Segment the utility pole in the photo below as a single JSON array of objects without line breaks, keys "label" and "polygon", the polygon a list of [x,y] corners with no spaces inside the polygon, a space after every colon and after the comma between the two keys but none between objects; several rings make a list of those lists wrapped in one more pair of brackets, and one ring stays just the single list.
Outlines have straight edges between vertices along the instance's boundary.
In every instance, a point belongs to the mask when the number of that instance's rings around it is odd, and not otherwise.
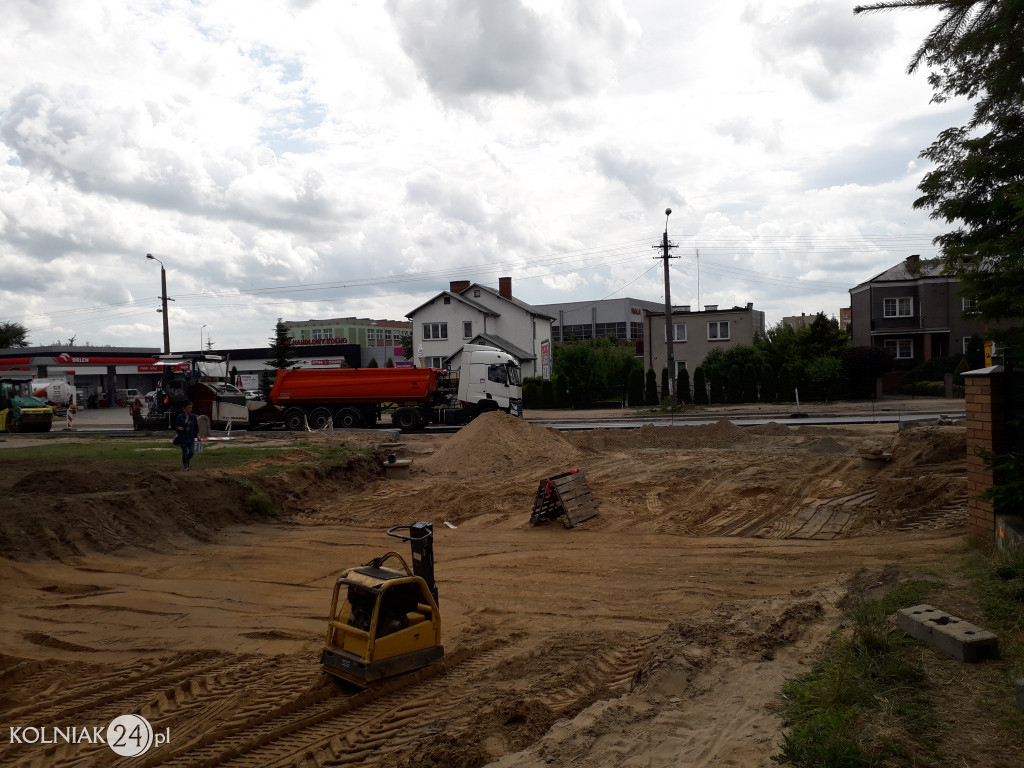
[{"label": "utility pole", "polygon": [[653,247],[662,249],[662,255],[655,258],[662,258],[664,262],[665,333],[666,337],[666,368],[668,372],[668,393],[663,393],[663,397],[674,393],[675,389],[674,362],[674,347],[671,304],[669,269],[669,258],[679,258],[670,254],[670,250],[678,246],[669,242],[667,232],[668,218],[673,211],[669,207],[665,211],[666,221],[662,243]]},{"label": "utility pole", "polygon": [[169,331],[168,308],[167,303],[169,299],[167,293],[166,272],[162,262],[151,254],[146,254],[146,258],[155,261],[160,264],[161,277],[162,301],[163,328],[164,350],[164,354],[169,356],[170,352]]}]

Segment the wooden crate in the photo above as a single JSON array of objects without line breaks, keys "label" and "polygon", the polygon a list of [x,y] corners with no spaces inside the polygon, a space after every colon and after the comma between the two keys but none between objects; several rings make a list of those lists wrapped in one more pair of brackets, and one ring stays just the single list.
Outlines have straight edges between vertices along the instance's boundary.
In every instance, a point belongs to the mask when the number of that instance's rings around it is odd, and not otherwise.
[{"label": "wooden crate", "polygon": [[562,519],[566,528],[571,528],[598,514],[598,506],[582,470],[576,470],[540,480],[530,520],[531,526],[551,520]]}]

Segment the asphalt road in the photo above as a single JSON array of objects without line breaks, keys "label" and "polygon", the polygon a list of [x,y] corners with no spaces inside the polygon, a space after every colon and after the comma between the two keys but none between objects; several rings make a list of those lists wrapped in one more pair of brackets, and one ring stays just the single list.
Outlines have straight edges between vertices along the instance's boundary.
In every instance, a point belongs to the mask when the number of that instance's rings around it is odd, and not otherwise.
[{"label": "asphalt road", "polygon": [[[740,426],[750,426],[774,422],[793,426],[806,425],[893,423],[934,420],[940,417],[959,419],[965,416],[964,399],[916,398],[910,399],[824,403],[810,403],[802,405],[722,405],[703,407],[690,407],[679,413],[671,414],[655,410],[634,409],[556,410],[526,410],[525,415],[528,421],[562,430],[605,428],[636,428],[645,424],[660,426],[679,426],[704,424],[725,418]],[[106,433],[129,434],[133,432],[129,413],[127,408],[82,409],[73,415],[70,426],[65,418],[56,418],[50,433],[39,433],[10,436],[30,438],[66,436],[78,433]],[[430,427],[427,432],[457,431],[457,427]]]}]

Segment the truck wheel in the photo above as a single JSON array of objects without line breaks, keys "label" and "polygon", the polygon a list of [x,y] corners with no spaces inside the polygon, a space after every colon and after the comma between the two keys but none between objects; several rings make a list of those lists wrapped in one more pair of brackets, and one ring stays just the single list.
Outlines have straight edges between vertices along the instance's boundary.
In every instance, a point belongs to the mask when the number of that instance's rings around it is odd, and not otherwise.
[{"label": "truck wheel", "polygon": [[362,426],[362,416],[358,409],[349,407],[339,409],[335,422],[336,426],[343,428],[358,428]]},{"label": "truck wheel", "polygon": [[309,427],[316,431],[324,428],[333,417],[329,409],[325,407],[319,407],[312,410],[309,415],[308,420]]},{"label": "truck wheel", "polygon": [[419,427],[420,423],[419,415],[415,409],[406,407],[407,408],[400,408],[393,413],[392,418],[392,425],[404,432],[410,432],[415,430]]},{"label": "truck wheel", "polygon": [[299,408],[294,407],[286,410],[283,416],[283,420],[286,428],[292,431],[300,431],[305,429],[305,413]]}]

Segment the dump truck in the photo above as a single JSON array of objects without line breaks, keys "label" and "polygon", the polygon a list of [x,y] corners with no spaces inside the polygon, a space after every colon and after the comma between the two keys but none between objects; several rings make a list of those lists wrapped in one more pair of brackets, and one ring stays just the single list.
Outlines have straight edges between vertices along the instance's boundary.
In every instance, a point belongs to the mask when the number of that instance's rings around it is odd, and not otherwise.
[{"label": "dump truck", "polygon": [[0,373],[0,431],[15,432],[50,432],[54,413],[52,408],[33,394],[33,374],[26,372],[9,371]]},{"label": "dump truck", "polygon": [[515,358],[495,348],[482,345],[465,345],[461,351],[459,365],[454,368],[336,368],[279,370],[269,396],[270,403],[283,409],[283,422],[289,430],[321,429],[330,424],[336,427],[351,428],[375,426],[386,408],[392,409],[391,424],[404,432],[418,430],[430,424],[465,424],[483,412],[500,410],[518,417],[522,417],[522,387],[521,368]]}]

